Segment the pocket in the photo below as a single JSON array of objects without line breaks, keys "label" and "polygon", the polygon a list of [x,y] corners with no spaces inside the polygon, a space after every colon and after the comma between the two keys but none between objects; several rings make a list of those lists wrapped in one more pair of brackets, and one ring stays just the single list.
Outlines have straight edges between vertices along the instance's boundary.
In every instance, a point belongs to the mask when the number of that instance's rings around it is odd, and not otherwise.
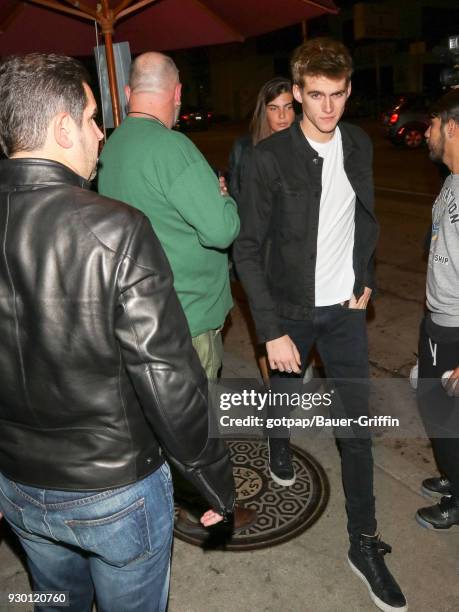
[{"label": "pocket", "polygon": [[280,195],[281,195],[281,209],[287,213],[295,215],[301,214],[305,214],[306,208],[307,196],[307,192],[301,192],[289,190],[283,190]]},{"label": "pocket", "polygon": [[275,226],[276,240],[280,241],[282,247],[291,240],[300,241],[304,241],[307,235],[308,209],[307,203],[308,201],[305,193],[289,191],[281,191],[280,196],[279,205],[274,222]]},{"label": "pocket", "polygon": [[347,313],[348,316],[352,316],[357,317],[361,316],[362,318],[366,318],[367,309],[363,309],[344,307],[340,307],[342,312]]},{"label": "pocket", "polygon": [[349,307],[348,303],[343,304],[339,303],[341,304],[338,304],[340,311],[354,313],[366,313],[367,309],[363,309],[351,307]]},{"label": "pocket", "polygon": [[4,490],[0,486],[0,510],[3,514],[7,521],[15,527],[25,530],[24,522],[23,517],[23,509],[12,501],[6,494]]},{"label": "pocket", "polygon": [[66,524],[71,530],[81,548],[98,556],[107,563],[116,567],[122,567],[146,556],[151,552],[144,498],[141,498],[126,508],[114,514],[99,519],[79,520],[65,520]]}]

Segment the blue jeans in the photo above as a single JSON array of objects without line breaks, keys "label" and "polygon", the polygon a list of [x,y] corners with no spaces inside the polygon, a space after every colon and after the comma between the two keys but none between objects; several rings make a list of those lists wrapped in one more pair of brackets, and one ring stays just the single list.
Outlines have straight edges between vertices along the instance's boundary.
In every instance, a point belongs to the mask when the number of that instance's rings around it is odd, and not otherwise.
[{"label": "blue jeans", "polygon": [[[34,591],[69,591],[70,607],[63,609],[75,612],[90,612],[95,595],[99,612],[164,612],[167,605],[173,522],[173,493],[169,467],[165,463],[152,474],[137,483],[119,488],[97,492],[91,491],[70,492],[36,488],[10,481],[0,473],[0,510],[20,540],[26,554]],[[36,611],[46,612],[57,609],[49,606],[36,607]]]}]

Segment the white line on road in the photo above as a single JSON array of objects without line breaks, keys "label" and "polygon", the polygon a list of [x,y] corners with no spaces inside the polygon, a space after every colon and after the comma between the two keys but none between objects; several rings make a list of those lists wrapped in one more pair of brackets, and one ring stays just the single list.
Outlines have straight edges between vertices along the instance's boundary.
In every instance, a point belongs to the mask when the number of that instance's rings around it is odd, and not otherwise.
[{"label": "white line on road", "polygon": [[415,192],[407,190],[398,189],[376,186],[375,185],[375,189],[379,191],[385,191],[394,193],[398,193],[408,195],[420,196],[429,197],[436,197],[437,194],[424,192]]}]

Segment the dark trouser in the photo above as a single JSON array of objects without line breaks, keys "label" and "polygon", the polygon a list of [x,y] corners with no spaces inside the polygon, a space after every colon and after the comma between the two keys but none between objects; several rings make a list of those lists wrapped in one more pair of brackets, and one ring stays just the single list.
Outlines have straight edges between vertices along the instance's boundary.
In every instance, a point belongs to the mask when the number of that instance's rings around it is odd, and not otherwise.
[{"label": "dark trouser", "polygon": [[[369,375],[368,348],[366,328],[366,311],[347,308],[339,305],[314,308],[312,319],[303,321],[282,319],[282,326],[295,344],[300,354],[303,371],[301,379],[308,362],[308,355],[314,343],[322,359],[327,377],[333,380],[340,402],[333,402],[330,411],[332,417],[345,417],[354,419],[368,415],[368,381]],[[373,493],[373,472],[372,443],[368,429],[353,424],[352,430],[347,432],[345,437],[336,438],[341,458],[343,488],[345,493],[349,535],[352,541],[362,533],[373,535],[377,528],[375,516],[375,501]],[[276,382],[291,375],[274,375],[272,381],[273,392],[276,387]]]},{"label": "dark trouser", "polygon": [[[218,379],[222,367],[223,347],[221,329],[213,329],[196,336],[192,337],[192,342],[202,366],[206,374],[208,381],[215,383]],[[182,476],[172,465],[171,468],[174,485],[175,498],[182,506],[186,506],[198,516],[205,510],[209,509],[209,504],[191,483]]]},{"label": "dark trouser", "polygon": [[[418,393],[418,406],[427,433],[431,439],[434,454],[439,469],[452,483],[452,493],[459,498],[459,434],[456,435],[459,430],[459,398],[449,398],[441,384],[441,377],[444,372],[453,369],[459,365],[459,342],[443,343],[437,343],[429,338],[424,320],[421,325],[419,345],[419,370]],[[441,437],[446,434],[451,437]]]}]

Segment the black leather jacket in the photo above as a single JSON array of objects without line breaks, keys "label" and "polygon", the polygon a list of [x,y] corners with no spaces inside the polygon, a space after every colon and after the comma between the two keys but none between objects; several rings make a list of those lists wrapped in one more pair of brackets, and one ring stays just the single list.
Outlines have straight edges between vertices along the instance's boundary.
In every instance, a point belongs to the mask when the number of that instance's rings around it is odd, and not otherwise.
[{"label": "black leather jacket", "polygon": [[[244,180],[240,210],[241,230],[232,250],[237,271],[247,292],[260,343],[283,336],[286,332],[281,323],[280,318],[303,320],[310,318],[315,304],[315,274],[320,203],[322,188],[322,159],[305,139],[298,121],[289,128],[276,133],[259,143],[253,152],[249,170]],[[373,260],[378,234],[378,225],[375,219],[372,168],[372,145],[370,139],[359,127],[340,122],[345,172],[356,194],[353,264],[355,276],[354,293],[356,297],[361,295],[365,286],[374,289]]]},{"label": "black leather jacket", "polygon": [[0,259],[0,470],[9,478],[32,486],[66,490],[97,490],[123,486],[145,477],[163,462],[160,445],[172,463],[198,488],[214,509],[226,514],[234,505],[234,484],[228,452],[222,440],[208,438],[207,381],[193,347],[184,315],[174,290],[171,269],[147,218],[136,209],[90,192],[88,183],[65,166],[45,159],[0,160],[0,225],[2,248]]}]

